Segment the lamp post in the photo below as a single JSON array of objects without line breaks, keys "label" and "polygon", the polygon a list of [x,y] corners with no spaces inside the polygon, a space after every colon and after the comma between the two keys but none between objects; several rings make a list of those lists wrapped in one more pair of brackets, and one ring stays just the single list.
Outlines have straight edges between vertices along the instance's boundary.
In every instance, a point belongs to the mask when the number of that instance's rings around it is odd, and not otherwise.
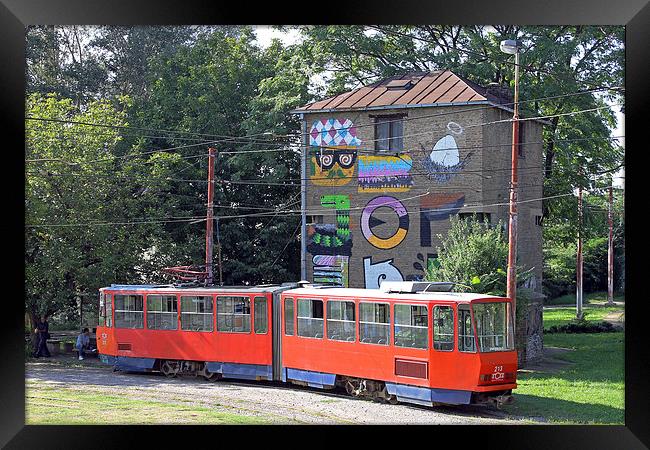
[{"label": "lamp post", "polygon": [[507,297],[513,300],[513,311],[515,336],[517,335],[516,310],[516,267],[517,245],[517,194],[518,176],[517,172],[518,164],[519,118],[519,107],[518,103],[519,87],[519,51],[521,47],[521,42],[517,40],[505,40],[500,42],[500,48],[502,52],[515,55],[515,79],[512,132],[511,167],[511,181],[509,201],[509,224],[508,228],[509,242],[508,260],[507,281]]}]

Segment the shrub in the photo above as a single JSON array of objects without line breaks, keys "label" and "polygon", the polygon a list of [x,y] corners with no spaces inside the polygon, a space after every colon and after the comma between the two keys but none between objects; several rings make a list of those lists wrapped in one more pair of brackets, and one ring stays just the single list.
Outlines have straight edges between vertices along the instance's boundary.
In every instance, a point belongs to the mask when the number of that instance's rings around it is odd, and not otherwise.
[{"label": "shrub", "polygon": [[609,322],[604,321],[598,322],[590,322],[583,320],[581,321],[575,321],[559,326],[555,325],[550,327],[546,332],[549,333],[590,333],[613,332],[617,331],[616,327]]}]

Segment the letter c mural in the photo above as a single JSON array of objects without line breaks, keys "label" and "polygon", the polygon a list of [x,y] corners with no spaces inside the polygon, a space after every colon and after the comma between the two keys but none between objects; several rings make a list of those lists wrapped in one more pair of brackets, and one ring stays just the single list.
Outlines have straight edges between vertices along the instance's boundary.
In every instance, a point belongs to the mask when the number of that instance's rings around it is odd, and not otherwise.
[{"label": "letter c mural", "polygon": [[[401,243],[405,238],[408,232],[409,226],[409,218],[407,210],[401,202],[394,197],[386,196],[381,196],[373,199],[367,204],[362,213],[360,222],[363,235],[369,243],[377,248],[384,249],[390,249],[395,247]],[[399,221],[396,231],[389,238],[381,238],[373,233],[373,227],[384,223],[385,222],[373,216],[374,211],[382,207],[387,207],[393,210],[397,214]]]}]

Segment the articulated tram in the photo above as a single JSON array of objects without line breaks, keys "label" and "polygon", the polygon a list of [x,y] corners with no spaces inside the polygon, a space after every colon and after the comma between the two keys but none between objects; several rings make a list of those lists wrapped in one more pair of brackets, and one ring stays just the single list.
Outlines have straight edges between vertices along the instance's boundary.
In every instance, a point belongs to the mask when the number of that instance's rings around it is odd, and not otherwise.
[{"label": "articulated tram", "polygon": [[102,361],[124,371],[159,371],[168,376],[197,375],[212,380],[223,378],[285,382],[324,389],[343,388],[351,395],[390,402],[404,402],[424,405],[494,403],[510,402],[516,385],[517,357],[514,345],[511,299],[486,295],[440,291],[438,284],[425,282],[384,282],[378,290],[343,288],[291,283],[250,287],[186,287],[170,285],[114,285],[100,289],[100,312],[97,340],[98,353]]}]

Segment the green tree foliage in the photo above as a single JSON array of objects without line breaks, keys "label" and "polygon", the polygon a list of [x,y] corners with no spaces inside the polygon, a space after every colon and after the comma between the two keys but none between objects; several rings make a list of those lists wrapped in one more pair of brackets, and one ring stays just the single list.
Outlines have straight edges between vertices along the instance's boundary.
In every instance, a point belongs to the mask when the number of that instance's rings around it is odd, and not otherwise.
[{"label": "green tree foliage", "polygon": [[[219,239],[222,250],[224,283],[231,284],[287,281],[297,277],[299,268],[299,242],[297,236],[300,216],[277,213],[278,209],[296,208],[299,198],[299,152],[292,147],[299,143],[299,123],[287,112],[308,100],[308,79],[305,73],[305,61],[300,58],[297,48],[283,48],[277,41],[264,51],[255,45],[252,30],[243,26],[236,35],[219,30],[197,40],[192,47],[181,48],[173,58],[160,58],[154,66],[151,93],[138,109],[137,121],[150,126],[198,131],[217,141],[212,144],[218,152],[238,152],[218,157],[216,168],[217,187],[215,197],[219,219]],[[196,228],[186,231],[193,234],[194,250],[186,248],[188,257],[195,262],[202,260],[203,230]],[[191,209],[194,214],[205,214],[205,183],[198,183],[193,187],[197,200]],[[207,169],[206,160],[202,159],[184,175],[191,179],[204,179]],[[207,145],[190,150],[194,154],[205,151]],[[181,140],[167,139],[168,144],[182,145]],[[220,135],[240,137],[219,139]]]},{"label": "green tree foliage", "polygon": [[[298,207],[300,123],[287,111],[308,102],[308,59],[301,57],[301,47],[284,47],[277,41],[264,50],[256,45],[251,27],[32,27],[27,31],[28,75],[27,117],[47,120],[27,120],[26,158],[28,163],[26,186],[26,307],[31,316],[59,313],[62,320],[76,320],[81,299],[95,302],[97,288],[112,283],[166,282],[161,267],[204,263],[206,197],[207,151],[209,145],[221,152],[237,152],[217,157],[215,208],[222,251],[224,284],[283,282],[299,277],[299,214],[285,214],[278,211]],[[97,71],[92,76],[80,70],[92,62]]]},{"label": "green tree foliage", "polygon": [[[504,228],[501,222],[493,225],[478,221],[476,217],[463,219],[453,216],[449,218],[451,225],[447,235],[438,235],[442,245],[437,249],[439,258],[427,269],[426,280],[431,281],[450,281],[462,284],[456,289],[494,295],[505,296],[506,292],[508,245],[504,232]],[[518,270],[517,278],[518,284],[523,284],[529,276],[529,271]]]}]

